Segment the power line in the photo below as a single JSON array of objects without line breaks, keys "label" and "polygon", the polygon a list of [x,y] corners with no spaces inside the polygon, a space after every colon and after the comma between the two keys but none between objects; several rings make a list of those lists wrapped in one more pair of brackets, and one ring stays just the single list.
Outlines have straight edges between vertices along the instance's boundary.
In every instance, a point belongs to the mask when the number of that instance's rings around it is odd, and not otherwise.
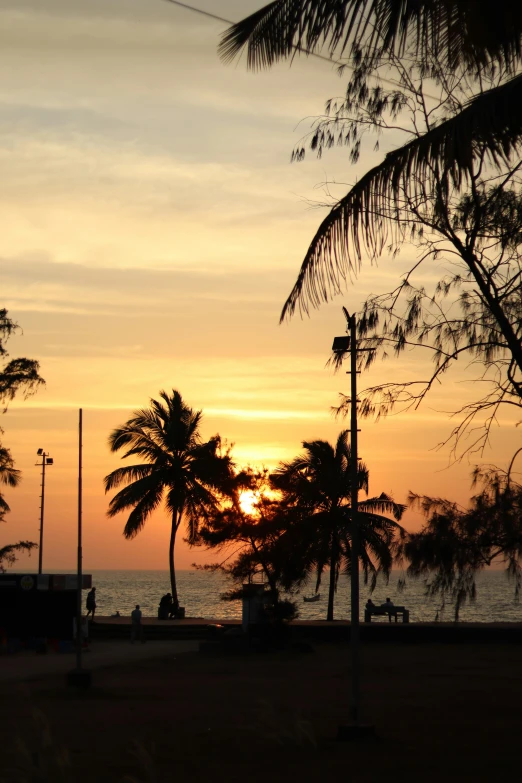
[{"label": "power line", "polygon": [[235,24],[230,20],[226,19],[210,12],[195,7],[179,1],[180,0],[164,0],[166,1],[186,9],[210,18],[230,25]]},{"label": "power line", "polygon": [[[177,0],[165,0],[165,1],[191,11],[207,17],[224,23],[228,25],[233,25],[235,22],[207,11]],[[294,46],[297,52],[301,52],[334,65],[341,67],[351,67],[341,62],[298,46]]]},{"label": "power line", "polygon": [[[165,0],[165,1],[185,9],[223,23],[229,25],[235,25],[233,21],[207,11],[177,0]],[[293,48],[298,52],[308,55],[337,66],[344,69],[345,68],[353,72],[353,67],[345,63],[325,56],[299,46],[294,45]],[[375,79],[392,86],[397,90],[397,84],[389,79],[372,75],[370,78]],[[435,97],[425,93],[426,97],[435,100],[439,100]]]}]

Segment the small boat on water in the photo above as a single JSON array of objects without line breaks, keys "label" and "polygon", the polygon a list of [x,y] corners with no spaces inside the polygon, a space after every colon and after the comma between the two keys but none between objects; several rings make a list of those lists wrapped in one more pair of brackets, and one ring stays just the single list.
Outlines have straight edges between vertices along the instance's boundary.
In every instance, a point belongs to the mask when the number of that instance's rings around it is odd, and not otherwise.
[{"label": "small boat on water", "polygon": [[303,601],[309,603],[311,603],[319,601],[321,597],[321,593],[318,593],[314,595],[309,597],[305,596],[303,596]]}]

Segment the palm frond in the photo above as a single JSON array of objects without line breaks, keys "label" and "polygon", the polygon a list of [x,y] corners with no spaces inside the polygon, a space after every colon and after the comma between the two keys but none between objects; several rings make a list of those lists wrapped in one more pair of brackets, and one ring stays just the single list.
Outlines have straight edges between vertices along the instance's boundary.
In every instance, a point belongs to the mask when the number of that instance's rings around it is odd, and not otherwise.
[{"label": "palm frond", "polygon": [[148,518],[160,505],[163,493],[163,489],[160,485],[155,485],[144,495],[143,495],[130,514],[125,525],[123,533],[125,538],[130,539],[134,538],[143,528]]},{"label": "palm frond", "polygon": [[158,438],[163,448],[169,451],[184,451],[196,446],[202,441],[199,432],[202,416],[202,411],[196,411],[186,404],[177,390],[173,389],[171,395],[162,390],[159,395],[165,404],[151,398],[151,410],[158,423]]},{"label": "palm frond", "polygon": [[[381,495],[374,498],[368,498],[365,500],[359,502],[358,507],[361,511],[369,513],[373,515],[378,514],[378,515],[391,514],[395,520],[399,521],[407,507],[406,505],[397,503],[385,493],[381,493]],[[388,522],[391,522],[388,517],[381,517]]]},{"label": "palm frond", "polygon": [[359,271],[364,249],[372,259],[378,257],[386,245],[399,240],[401,228],[396,216],[405,195],[414,200],[430,189],[448,190],[451,184],[460,189],[469,176],[475,156],[485,147],[491,163],[496,164],[507,161],[520,150],[522,139],[522,73],[505,83],[475,97],[462,111],[418,138],[387,154],[382,163],[368,171],[361,179],[333,208],[320,225],[305,256],[296,282],[283,308],[280,321],[292,315],[297,307],[304,313],[339,294],[348,280]]},{"label": "palm frond", "polygon": [[21,471],[15,468],[14,467],[14,460],[9,449],[3,446],[0,446],[0,482],[14,488],[21,482]]},{"label": "palm frond", "polygon": [[156,470],[156,466],[149,464],[142,464],[140,465],[124,466],[113,471],[104,478],[105,493],[125,483],[127,484],[150,475]]},{"label": "palm frond", "polygon": [[353,53],[364,46],[370,55],[380,56],[392,53],[400,57],[407,51],[419,56],[428,51],[453,69],[461,62],[476,68],[494,61],[512,68],[521,57],[522,35],[522,5],[512,0],[499,0],[493,7],[490,0],[418,0],[407,2],[403,0],[275,0],[225,31],[219,49],[223,61],[232,61],[246,46],[248,67],[256,69],[269,67],[276,62],[302,52],[307,54],[325,49],[330,57],[341,56],[347,49]]},{"label": "palm frond", "polygon": [[121,512],[133,507],[137,506],[152,492],[157,492],[160,500],[165,486],[162,477],[154,474],[149,475],[136,480],[122,489],[111,499],[107,513],[108,517],[113,517]]},{"label": "palm frond", "polygon": [[132,449],[138,449],[149,450],[152,454],[160,448],[157,440],[159,432],[159,428],[151,417],[143,415],[150,412],[144,411],[137,411],[134,415],[126,424],[113,430],[109,436],[109,446],[112,452],[118,451],[131,445]]},{"label": "palm frond", "polygon": [[5,499],[5,497],[0,492],[0,521],[2,521],[4,516],[11,510],[9,505]]}]

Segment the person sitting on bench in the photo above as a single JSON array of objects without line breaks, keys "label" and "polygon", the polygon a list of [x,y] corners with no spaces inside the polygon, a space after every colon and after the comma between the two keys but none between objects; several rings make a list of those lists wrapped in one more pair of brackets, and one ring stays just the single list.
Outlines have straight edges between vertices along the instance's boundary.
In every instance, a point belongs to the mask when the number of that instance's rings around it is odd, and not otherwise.
[{"label": "person sitting on bench", "polygon": [[395,618],[396,623],[397,621],[397,613],[395,609],[395,606],[389,597],[387,597],[385,602],[380,606],[388,612],[389,622],[391,623],[392,614]]},{"label": "person sitting on bench", "polygon": [[158,613],[158,619],[162,620],[166,620],[170,618],[170,613],[172,605],[172,597],[170,593],[168,593],[162,597],[159,604]]}]

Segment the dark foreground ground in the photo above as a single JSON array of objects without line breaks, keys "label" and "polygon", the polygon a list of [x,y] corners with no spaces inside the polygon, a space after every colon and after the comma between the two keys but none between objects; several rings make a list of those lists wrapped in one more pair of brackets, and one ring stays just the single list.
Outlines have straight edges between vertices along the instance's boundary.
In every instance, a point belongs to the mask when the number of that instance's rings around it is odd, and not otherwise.
[{"label": "dark foreground ground", "polygon": [[66,691],[63,675],[53,675],[25,684],[1,685],[0,735],[2,739],[0,781],[114,783],[125,780],[140,783],[235,781],[271,783],[297,781],[342,781],[348,783],[392,781],[432,782],[522,780],[521,739],[522,647],[518,645],[371,644],[363,647],[363,684],[364,716],[376,725],[378,737],[372,741],[336,743],[337,726],[347,720],[349,711],[349,646],[316,644],[311,653],[284,651],[264,654],[217,656],[188,653],[94,671],[94,688],[84,696]]}]

